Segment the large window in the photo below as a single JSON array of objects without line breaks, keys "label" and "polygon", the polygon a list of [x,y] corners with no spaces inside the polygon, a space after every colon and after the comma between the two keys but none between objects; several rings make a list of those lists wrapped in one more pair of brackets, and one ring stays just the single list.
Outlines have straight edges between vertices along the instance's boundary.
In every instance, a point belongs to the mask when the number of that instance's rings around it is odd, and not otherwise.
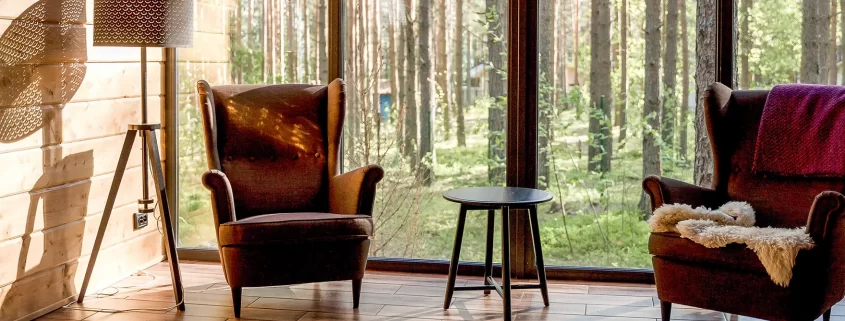
[{"label": "large window", "polygon": [[[505,183],[505,164],[507,84],[507,0],[412,1],[388,0],[347,0],[346,5],[347,24],[345,30],[344,72],[347,80],[347,114],[344,137],[344,166],[346,171],[371,163],[382,165],[387,175],[380,184],[373,216],[376,231],[371,246],[371,256],[434,259],[448,259],[452,249],[459,206],[442,199],[441,193],[452,188]],[[462,260],[483,261],[486,213],[470,211]]]},{"label": "large window", "polygon": [[[726,76],[718,70],[732,70],[732,60],[716,55],[724,50],[719,26],[740,26],[738,65],[742,76],[750,75],[742,88],[770,88],[774,83],[800,80],[802,8],[806,1],[749,0],[733,21],[722,22],[718,5],[734,4],[727,0],[544,0],[513,2],[506,0],[235,0],[220,2],[197,2],[195,47],[177,51],[179,84],[177,133],[179,145],[179,242],[182,247],[216,248],[209,194],[199,181],[207,167],[195,90],[196,80],[204,79],[213,85],[256,83],[329,83],[339,64],[347,83],[347,106],[342,158],[344,172],[372,163],[385,168],[385,178],[379,185],[373,216],[375,230],[370,256],[446,260],[451,253],[459,206],[442,199],[442,192],[457,187],[514,184],[530,186],[535,182],[533,168],[515,164],[535,156],[523,145],[537,137],[537,187],[551,191],[556,200],[539,208],[542,239],[547,265],[649,268],[647,207],[640,180],[647,175],[660,175],[709,186],[711,163],[699,98],[708,84]],[[461,257],[465,261],[483,261],[486,214],[471,211]],[[515,59],[537,51],[537,106],[527,106],[533,101],[534,71],[513,73],[507,69],[534,65]],[[526,260],[530,243],[525,233],[513,233],[516,252],[513,260]],[[537,42],[529,41],[520,35],[533,35],[531,27],[509,28],[508,23],[531,20],[537,14]],[[822,65],[831,66],[841,57],[829,45]],[[327,19],[341,13],[346,17],[340,26]],[[532,263],[512,262],[530,272]],[[328,51],[340,43],[342,53]],[[525,4],[537,2],[539,8],[526,8]],[[500,242],[496,228],[496,254]],[[835,76],[827,69],[825,80]],[[536,107],[537,123],[531,116]]]},{"label": "large window", "polygon": [[542,26],[539,30],[539,67],[538,186],[554,193],[555,201],[539,208],[542,239],[547,263],[558,265],[651,268],[651,260],[647,246],[650,230],[647,224],[649,202],[642,191],[641,182],[645,175],[660,175],[693,183],[696,134],[693,124],[696,104],[696,2],[681,0],[591,0],[541,1],[538,20]]}]

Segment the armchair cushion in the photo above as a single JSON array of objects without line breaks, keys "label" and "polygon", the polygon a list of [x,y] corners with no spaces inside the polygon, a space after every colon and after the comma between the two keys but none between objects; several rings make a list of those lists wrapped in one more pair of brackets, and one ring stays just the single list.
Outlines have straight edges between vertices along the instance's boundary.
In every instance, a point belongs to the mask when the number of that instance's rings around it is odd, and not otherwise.
[{"label": "armchair cushion", "polygon": [[347,215],[324,213],[285,213],[281,214],[270,214],[255,216],[220,225],[218,232],[219,245],[223,247],[240,246],[265,246],[275,244],[287,244],[348,241],[355,240],[367,240],[373,233],[373,226],[370,217],[361,215]]},{"label": "armchair cushion", "polygon": [[707,248],[688,239],[683,238],[677,233],[652,233],[649,240],[649,252],[656,257],[677,262],[693,263],[699,265],[705,265],[722,267],[731,270],[743,271],[766,274],[767,272],[755,253],[743,244],[731,244],[722,248]]}]

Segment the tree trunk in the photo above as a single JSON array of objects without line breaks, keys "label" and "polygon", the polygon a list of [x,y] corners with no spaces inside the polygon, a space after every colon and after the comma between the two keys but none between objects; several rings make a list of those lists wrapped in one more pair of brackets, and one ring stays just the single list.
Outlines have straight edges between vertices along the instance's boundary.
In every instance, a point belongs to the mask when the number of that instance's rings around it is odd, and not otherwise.
[{"label": "tree trunk", "polygon": [[296,52],[297,48],[294,28],[294,22],[295,16],[294,14],[295,4],[294,0],[288,0],[286,3],[285,35],[284,35],[286,42],[285,50],[286,78],[285,82],[297,82],[296,59]]},{"label": "tree trunk", "polygon": [[591,0],[590,51],[591,55],[590,64],[590,101],[591,106],[589,126],[590,142],[588,149],[588,170],[593,171],[608,172],[611,168],[612,136],[611,131],[611,115],[613,108],[612,98],[613,94],[611,82],[611,35],[610,0]]},{"label": "tree trunk", "polygon": [[[369,0],[371,8],[371,15],[369,19],[369,26],[371,50],[370,72],[368,72],[372,92],[370,93],[371,101],[368,110],[369,114],[373,116],[374,126],[376,126],[376,131],[379,132],[381,128],[381,122],[380,85],[380,80],[384,65],[382,60],[381,43],[381,7],[380,0]],[[378,136],[375,143],[379,145]]]},{"label": "tree trunk", "polygon": [[579,73],[580,47],[580,0],[573,0],[574,2],[573,31],[574,35],[574,43],[573,45],[574,49],[573,53],[574,73],[574,83],[576,86],[580,86]]},{"label": "tree trunk", "polygon": [[[552,80],[554,75],[553,62],[553,45],[552,40],[554,36],[554,30],[546,27],[540,27],[538,31],[539,73],[539,114],[538,119],[539,123],[538,134],[538,188],[543,189],[548,188],[549,170],[549,162],[550,136],[552,112]],[[553,5],[551,0],[539,1],[538,19],[540,26],[551,26],[553,22]]]},{"label": "tree trunk", "polygon": [[455,0],[455,23],[453,48],[454,52],[453,62],[455,102],[457,140],[460,147],[466,146],[466,138],[463,93],[464,80],[463,77],[463,36],[463,0]]},{"label": "tree trunk", "polygon": [[418,118],[415,93],[417,92],[415,87],[416,77],[416,61],[414,48],[416,45],[412,14],[413,0],[405,0],[406,15],[405,36],[406,49],[405,64],[405,105],[405,155],[410,158],[410,169],[415,172],[417,168],[419,157],[416,147],[419,141]]},{"label": "tree trunk", "polygon": [[818,49],[819,73],[818,83],[822,84],[827,83],[830,65],[829,60],[829,51],[831,47],[829,35],[830,35],[831,11],[830,0],[817,0],[818,20],[817,19],[818,37],[817,37],[819,45]]},{"label": "tree trunk", "polygon": [[435,79],[437,84],[436,90],[438,101],[438,107],[442,110],[444,135],[445,140],[449,140],[451,135],[451,116],[449,100],[449,92],[448,79],[446,46],[447,40],[446,0],[436,0],[436,8],[437,22],[435,36]]},{"label": "tree trunk", "polygon": [[661,134],[664,149],[674,150],[675,146],[675,136],[677,104],[676,90],[677,84],[677,79],[678,33],[678,21],[679,13],[678,0],[667,0],[665,28],[665,52],[663,58],[663,107],[661,113]]},{"label": "tree trunk", "polygon": [[[646,0],[645,55],[645,67],[643,116],[647,125],[643,134],[643,177],[662,174],[661,163],[661,148],[659,143],[661,98],[660,67],[661,35],[661,0]],[[640,207],[647,213],[651,212],[647,196],[643,193],[640,202]]]},{"label": "tree trunk", "polygon": [[837,84],[837,74],[838,70],[837,63],[837,53],[838,49],[837,42],[837,29],[838,25],[837,4],[836,0],[831,0],[830,5],[831,5],[830,16],[830,25],[829,29],[830,33],[828,50],[827,55],[828,71],[827,80],[827,84]]},{"label": "tree trunk", "polygon": [[243,61],[237,57],[238,53],[242,50],[244,36],[242,23],[243,19],[242,15],[243,7],[242,1],[237,1],[234,17],[236,30],[230,36],[231,49],[230,52],[229,57],[232,62],[232,81],[237,84],[243,83],[244,69]]},{"label": "tree trunk", "polygon": [[488,111],[488,179],[491,185],[500,185],[504,183],[505,141],[505,120],[506,96],[507,92],[506,81],[502,73],[505,69],[505,60],[503,56],[505,52],[505,46],[507,14],[505,0],[486,0],[486,10],[488,18],[487,24],[488,28],[487,40],[488,58],[491,68],[488,73],[489,89],[489,95],[494,100]]},{"label": "tree trunk", "polygon": [[[840,44],[840,54],[845,55],[845,0],[840,0],[839,6],[840,18],[841,23],[840,24],[840,31],[841,35]],[[841,69],[841,73],[845,78],[845,63],[843,63]],[[833,83],[839,84],[839,80],[837,75],[837,78]]]},{"label": "tree trunk", "polygon": [[420,67],[419,73],[420,95],[420,154],[422,160],[419,166],[423,184],[429,186],[433,180],[434,151],[432,144],[432,127],[434,115],[432,105],[432,89],[430,48],[430,42],[429,37],[431,26],[431,15],[430,8],[432,0],[419,0],[419,10],[418,14],[419,24],[419,38],[418,42]]},{"label": "tree trunk", "polygon": [[621,8],[619,12],[620,30],[620,85],[619,110],[617,119],[617,123],[619,127],[619,135],[618,139],[620,146],[627,136],[627,118],[628,96],[628,30],[629,26],[628,17],[628,0],[619,0]]},{"label": "tree trunk", "polygon": [[[388,0],[390,9],[389,14],[389,18],[387,26],[388,40],[387,61],[386,65],[389,66],[390,96],[390,111],[394,117],[398,116],[399,97],[398,80],[399,77],[398,72],[397,56],[396,52],[397,48],[396,39],[396,30],[395,26],[397,21],[395,16],[396,12],[396,1]],[[397,134],[401,133],[397,130]]]},{"label": "tree trunk", "polygon": [[697,0],[697,6],[696,23],[697,27],[696,42],[696,72],[695,76],[696,88],[696,110],[694,122],[696,139],[695,140],[694,183],[700,186],[711,187],[713,180],[712,174],[713,166],[713,159],[704,116],[705,112],[703,98],[706,88],[715,82],[715,64],[716,54],[715,50],[716,36],[716,0]]},{"label": "tree trunk", "polygon": [[397,79],[398,94],[395,103],[397,107],[396,134],[397,138],[396,143],[404,153],[405,131],[404,125],[406,117],[406,89],[405,60],[406,49],[405,40],[405,26],[407,23],[405,3],[397,1],[391,1],[398,9],[395,11],[397,23],[397,31],[396,62],[393,69]]},{"label": "tree trunk", "polygon": [[327,47],[327,38],[326,23],[327,7],[326,0],[319,0],[317,23],[318,25],[318,39],[319,75],[318,79],[320,84],[328,84],[331,80],[328,79],[328,70]]},{"label": "tree trunk", "polygon": [[310,47],[309,49],[310,37],[309,28],[308,3],[313,0],[303,0],[300,5],[301,5],[301,13],[302,29],[300,33],[302,35],[304,35],[303,42],[303,73],[301,80],[304,83],[310,83],[312,78],[310,66],[312,61],[309,61],[310,55]]},{"label": "tree trunk", "polygon": [[688,122],[690,86],[689,58],[688,31],[688,21],[686,0],[680,0],[681,47],[682,67],[681,82],[682,80],[682,93],[680,111],[680,121],[679,119],[680,133],[679,137],[680,143],[680,154],[683,159],[687,159],[688,145]]},{"label": "tree trunk", "polygon": [[741,0],[740,8],[740,12],[739,14],[741,18],[740,43],[741,48],[740,53],[741,72],[740,73],[740,89],[747,90],[751,88],[751,75],[749,63],[749,56],[751,52],[753,44],[749,28],[750,12],[753,0]]},{"label": "tree trunk", "polygon": [[567,29],[568,25],[568,13],[566,5],[570,0],[558,0],[558,26],[557,33],[560,39],[559,44],[556,48],[557,54],[557,73],[559,94],[555,98],[556,107],[562,98],[567,96],[568,78],[567,71],[568,67],[567,58],[568,38],[567,36],[569,32]]},{"label": "tree trunk", "polygon": [[819,32],[819,12],[818,8],[822,0],[803,0],[802,38],[802,50],[800,80],[801,83],[818,83],[820,79],[819,42],[820,37]]},{"label": "tree trunk", "polygon": [[248,81],[251,83],[256,81],[254,73],[257,71],[255,67],[255,56],[252,52],[257,49],[253,46],[256,46],[260,44],[255,42],[255,23],[254,25],[255,17],[255,5],[254,0],[248,0],[247,29],[248,34],[247,36],[247,40],[250,46],[249,50],[249,54],[248,69],[253,75]]}]

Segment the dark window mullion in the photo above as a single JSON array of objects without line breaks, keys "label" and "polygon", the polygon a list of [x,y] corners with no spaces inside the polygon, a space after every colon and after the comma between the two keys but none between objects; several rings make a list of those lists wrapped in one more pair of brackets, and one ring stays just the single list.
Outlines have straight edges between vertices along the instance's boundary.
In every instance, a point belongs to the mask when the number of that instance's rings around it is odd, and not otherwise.
[{"label": "dark window mullion", "polygon": [[[532,188],[537,187],[538,79],[537,16],[538,4],[537,0],[511,0],[508,4],[508,56],[507,141],[506,173],[508,186]],[[527,211],[521,210],[510,218],[511,250],[511,264],[513,272],[517,277],[524,277],[533,272],[533,255]]]}]

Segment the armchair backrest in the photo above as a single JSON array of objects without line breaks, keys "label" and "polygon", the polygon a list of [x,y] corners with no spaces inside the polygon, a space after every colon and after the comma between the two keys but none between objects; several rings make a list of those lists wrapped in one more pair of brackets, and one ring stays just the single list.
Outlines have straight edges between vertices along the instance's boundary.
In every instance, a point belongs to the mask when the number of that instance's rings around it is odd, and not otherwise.
[{"label": "armchair backrest", "polygon": [[235,85],[210,87],[205,81],[198,81],[199,106],[201,110],[207,157],[209,169],[221,170],[228,178],[232,187],[235,209],[239,219],[260,214],[294,212],[325,212],[328,208],[328,179],[338,173],[338,152],[344,117],[345,99],[345,84],[338,78],[328,86],[298,84],[276,85]]},{"label": "armchair backrest", "polygon": [[704,95],[705,116],[714,158],[713,188],[724,193],[732,200],[745,201],[752,205],[757,213],[757,226],[792,227],[806,226],[810,208],[816,196],[823,191],[835,191],[842,192],[845,187],[845,180],[839,178],[785,177],[755,174],[752,170],[758,131],[768,91],[757,90],[747,91],[733,91],[724,85],[717,83],[709,87]]}]

